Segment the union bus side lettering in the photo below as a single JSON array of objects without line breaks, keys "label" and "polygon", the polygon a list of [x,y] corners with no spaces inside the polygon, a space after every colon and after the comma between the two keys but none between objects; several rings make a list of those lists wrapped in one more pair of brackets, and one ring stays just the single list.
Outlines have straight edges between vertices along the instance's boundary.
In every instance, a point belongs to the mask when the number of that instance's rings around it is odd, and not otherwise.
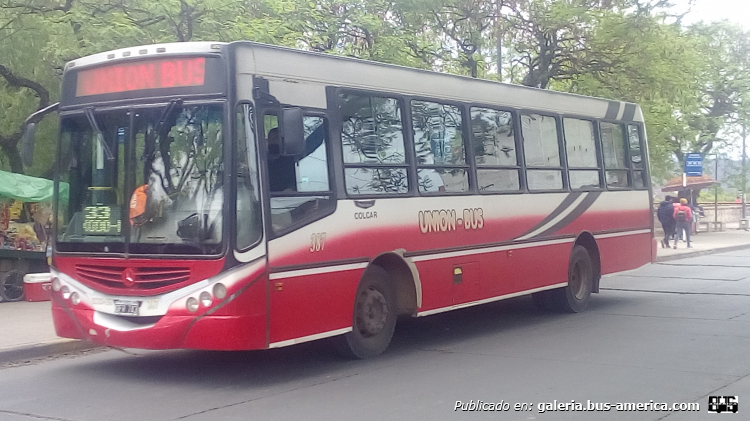
[{"label": "union bus side lettering", "polygon": [[435,210],[433,211],[420,211],[418,214],[420,229],[422,233],[435,232],[455,231],[457,223],[456,218],[456,210]]},{"label": "union bus side lettering", "polygon": [[484,224],[483,213],[483,208],[476,208],[472,209],[463,209],[463,223],[464,229],[468,230],[473,229],[482,229]]}]

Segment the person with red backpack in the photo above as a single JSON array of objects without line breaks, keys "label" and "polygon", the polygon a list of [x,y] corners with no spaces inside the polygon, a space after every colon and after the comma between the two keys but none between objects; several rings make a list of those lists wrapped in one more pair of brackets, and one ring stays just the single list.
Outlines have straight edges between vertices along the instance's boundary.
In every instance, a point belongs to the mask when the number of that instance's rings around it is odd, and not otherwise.
[{"label": "person with red backpack", "polygon": [[[674,206],[673,216],[676,222],[676,228],[678,233],[684,232],[685,237],[687,244],[687,248],[692,248],[690,242],[691,224],[692,226],[693,214],[691,208],[687,205],[688,203],[686,198],[681,198],[679,205]],[[675,241],[674,249],[677,249],[677,241]]]}]

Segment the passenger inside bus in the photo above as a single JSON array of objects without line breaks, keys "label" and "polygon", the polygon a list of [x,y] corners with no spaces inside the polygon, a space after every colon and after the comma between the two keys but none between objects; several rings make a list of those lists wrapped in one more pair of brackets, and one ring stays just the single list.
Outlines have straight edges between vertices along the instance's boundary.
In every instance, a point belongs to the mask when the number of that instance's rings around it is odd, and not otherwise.
[{"label": "passenger inside bus", "polygon": [[273,192],[292,191],[296,191],[296,184],[295,157],[291,156],[283,156],[280,152],[280,141],[278,132],[278,128],[273,128],[268,133],[267,141],[268,155],[268,161],[270,190]]}]

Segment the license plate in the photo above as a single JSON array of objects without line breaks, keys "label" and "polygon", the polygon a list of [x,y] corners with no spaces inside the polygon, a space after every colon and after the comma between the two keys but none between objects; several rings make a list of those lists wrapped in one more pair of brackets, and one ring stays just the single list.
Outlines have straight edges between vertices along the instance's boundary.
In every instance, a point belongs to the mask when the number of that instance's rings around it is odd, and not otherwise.
[{"label": "license plate", "polygon": [[140,305],[140,301],[132,301],[118,300],[114,300],[115,308],[115,314],[122,315],[126,315],[137,316],[139,309]]}]

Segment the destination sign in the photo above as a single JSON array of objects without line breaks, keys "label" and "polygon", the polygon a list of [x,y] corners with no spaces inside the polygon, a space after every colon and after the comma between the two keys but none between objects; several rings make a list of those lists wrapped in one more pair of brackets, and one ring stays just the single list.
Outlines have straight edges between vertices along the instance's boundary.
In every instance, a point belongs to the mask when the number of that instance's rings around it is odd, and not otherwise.
[{"label": "destination sign", "polygon": [[87,235],[119,235],[121,231],[121,211],[119,207],[115,206],[89,206],[84,208],[83,217],[83,233]]},{"label": "destination sign", "polygon": [[195,86],[201,86],[205,84],[206,62],[205,56],[194,58],[176,58],[153,60],[147,60],[129,63],[114,64],[78,72],[75,97],[79,97],[153,89]]}]

